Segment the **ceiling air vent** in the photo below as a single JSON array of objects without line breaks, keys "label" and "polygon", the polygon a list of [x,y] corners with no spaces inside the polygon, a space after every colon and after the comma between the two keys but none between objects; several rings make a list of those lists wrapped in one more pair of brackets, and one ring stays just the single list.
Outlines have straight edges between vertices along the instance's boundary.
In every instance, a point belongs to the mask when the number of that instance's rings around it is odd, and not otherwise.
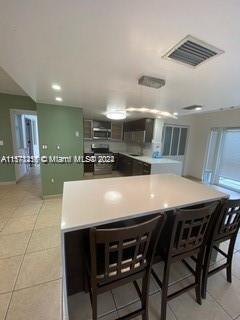
[{"label": "ceiling air vent", "polygon": [[140,85],[141,85],[153,88],[158,89],[165,85],[165,80],[161,79],[148,76],[143,76],[139,78],[138,83]]},{"label": "ceiling air vent", "polygon": [[169,59],[189,65],[193,67],[195,67],[209,59],[223,53],[224,51],[217,48],[200,40],[189,35],[186,37],[175,46],[166,53],[163,57]]}]

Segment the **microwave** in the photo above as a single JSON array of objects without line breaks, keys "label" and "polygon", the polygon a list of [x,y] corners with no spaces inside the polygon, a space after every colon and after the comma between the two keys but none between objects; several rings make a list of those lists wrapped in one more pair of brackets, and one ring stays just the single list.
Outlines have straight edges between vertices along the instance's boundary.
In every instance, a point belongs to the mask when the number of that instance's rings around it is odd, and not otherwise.
[{"label": "microwave", "polygon": [[93,128],[93,139],[107,139],[111,138],[111,129],[94,128]]}]

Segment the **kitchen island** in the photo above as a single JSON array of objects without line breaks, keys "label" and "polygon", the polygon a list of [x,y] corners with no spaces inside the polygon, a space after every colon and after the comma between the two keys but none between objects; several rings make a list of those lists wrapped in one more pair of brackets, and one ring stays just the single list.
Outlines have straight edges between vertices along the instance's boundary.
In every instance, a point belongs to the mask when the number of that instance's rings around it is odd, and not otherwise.
[{"label": "kitchen island", "polygon": [[175,175],[165,174],[156,175],[150,175],[92,180],[65,182],[64,184],[62,218],[61,228],[62,246],[63,272],[63,284],[65,313],[67,320],[68,309],[67,296],[84,290],[84,283],[85,271],[84,262],[87,258],[87,254],[86,247],[88,243],[88,235],[90,227],[108,225],[112,227],[121,226],[160,212],[170,212],[175,209],[222,199],[228,196],[227,195],[212,188]]}]

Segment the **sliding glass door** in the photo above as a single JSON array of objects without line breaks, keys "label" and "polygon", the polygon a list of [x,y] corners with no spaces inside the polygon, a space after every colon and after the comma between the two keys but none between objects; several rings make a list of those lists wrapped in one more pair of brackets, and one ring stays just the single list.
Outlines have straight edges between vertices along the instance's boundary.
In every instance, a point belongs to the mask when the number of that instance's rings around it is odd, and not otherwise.
[{"label": "sliding glass door", "polygon": [[240,128],[233,129],[223,128],[219,128],[217,129],[213,129],[209,138],[208,151],[206,156],[204,173],[203,176],[203,182],[215,184],[237,191],[240,191]]}]

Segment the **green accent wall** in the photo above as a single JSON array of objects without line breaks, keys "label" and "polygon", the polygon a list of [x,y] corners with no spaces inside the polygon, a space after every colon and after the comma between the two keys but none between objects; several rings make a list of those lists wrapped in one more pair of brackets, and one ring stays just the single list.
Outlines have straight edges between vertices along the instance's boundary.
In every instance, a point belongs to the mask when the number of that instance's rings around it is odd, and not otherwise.
[{"label": "green accent wall", "polygon": [[[10,109],[13,109],[36,110],[36,105],[34,101],[30,97],[26,96],[22,96],[6,94],[0,93],[0,140],[3,140],[5,146],[0,146],[0,159],[4,155],[13,155],[13,145],[11,129]],[[2,164],[0,162],[0,182],[8,182],[16,180],[15,173],[14,165]]]},{"label": "green accent wall", "polygon": [[[68,156],[83,155],[83,120],[82,109],[73,107],[42,104],[37,104],[38,122],[40,146],[40,152],[41,156]],[[63,183],[66,181],[79,180],[83,178],[83,164],[79,163],[63,164],[48,163],[48,164],[41,163],[41,170],[42,190],[43,196],[62,194],[63,190]],[[42,149],[42,145],[47,145],[47,149]],[[76,136],[76,131],[79,131],[79,137]],[[58,144],[60,146],[60,150],[56,149]],[[51,182],[53,178],[55,182]]]}]

